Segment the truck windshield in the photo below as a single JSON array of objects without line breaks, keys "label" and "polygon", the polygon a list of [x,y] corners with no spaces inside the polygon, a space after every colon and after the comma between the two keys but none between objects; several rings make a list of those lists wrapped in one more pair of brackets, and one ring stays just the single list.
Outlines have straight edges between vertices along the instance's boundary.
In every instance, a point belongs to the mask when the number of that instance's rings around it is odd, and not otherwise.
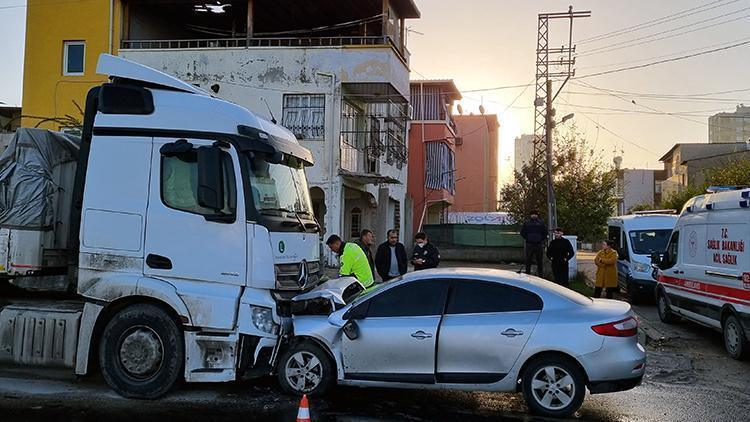
[{"label": "truck windshield", "polygon": [[629,234],[634,254],[649,255],[654,252],[664,252],[672,230],[668,229],[661,229],[659,230],[646,230],[630,231]]},{"label": "truck windshield", "polygon": [[248,161],[249,175],[249,181],[253,202],[257,210],[262,214],[279,215],[284,212],[289,213],[304,214],[312,216],[312,209],[303,163],[295,157],[287,156],[278,163],[269,154],[256,152],[248,152],[244,155]]}]

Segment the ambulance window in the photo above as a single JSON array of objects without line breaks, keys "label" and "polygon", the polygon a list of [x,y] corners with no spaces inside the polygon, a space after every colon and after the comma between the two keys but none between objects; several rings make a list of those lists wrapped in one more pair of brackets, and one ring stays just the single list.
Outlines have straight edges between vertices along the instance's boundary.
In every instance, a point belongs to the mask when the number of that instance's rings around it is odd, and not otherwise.
[{"label": "ambulance window", "polygon": [[667,255],[665,258],[665,268],[671,268],[677,264],[678,253],[679,239],[679,232],[675,231],[673,233],[669,243],[667,247]]}]

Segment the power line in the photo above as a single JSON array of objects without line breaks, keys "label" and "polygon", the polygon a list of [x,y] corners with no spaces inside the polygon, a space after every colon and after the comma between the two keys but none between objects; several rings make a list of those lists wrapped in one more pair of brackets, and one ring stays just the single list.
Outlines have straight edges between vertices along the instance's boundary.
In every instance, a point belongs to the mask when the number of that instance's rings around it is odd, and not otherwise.
[{"label": "power line", "polygon": [[[604,93],[598,95],[609,95],[610,92],[624,94],[639,97],[659,97],[670,98],[674,97],[679,98],[686,97],[690,98],[695,97],[700,97],[714,95],[719,95],[733,93],[750,91],[750,88],[745,88],[728,90],[708,92],[684,94],[667,94],[647,93],[643,93],[628,91],[594,87],[588,83],[580,82],[582,83],[575,82],[571,82],[575,85],[592,88]],[[587,93],[591,95],[596,93]],[[572,91],[568,91],[569,93],[573,93]]]},{"label": "power line", "polygon": [[641,65],[637,65],[594,73],[573,78],[576,80],[615,73],[631,70],[639,69],[661,64],[678,61],[690,58],[722,51],[750,44],[750,40],[719,48],[708,50],[701,52],[681,56],[670,59],[666,59],[647,63]]},{"label": "power line", "polygon": [[660,157],[661,155],[642,146],[637,143],[630,140],[620,135],[609,129],[600,123],[596,121],[585,113],[575,107],[573,107],[563,98],[561,98],[562,101],[573,108],[576,112],[592,122],[599,128],[607,132],[621,140],[655,156]]},{"label": "power line", "polygon": [[[726,0],[717,0],[712,2],[678,12],[639,24],[627,27],[596,36],[583,39],[578,42],[578,45],[610,38],[627,33],[633,32],[639,30],[649,28],[660,24],[669,22],[696,14],[701,13],[731,4],[740,0],[734,0],[728,3],[725,3]],[[723,4],[715,5],[718,3],[724,3]],[[709,7],[713,5],[717,6]]]},{"label": "power line", "polygon": [[[577,57],[584,57],[611,52],[642,45],[675,37],[715,27],[740,20],[750,17],[750,14],[743,15],[735,18],[700,27],[695,28],[694,25],[707,22],[713,20],[750,9],[749,7],[723,15],[675,28],[657,33],[613,44],[588,51],[582,54],[577,55]],[[691,29],[673,34],[657,38],[649,39],[656,36],[676,31],[684,28],[691,28]]]}]

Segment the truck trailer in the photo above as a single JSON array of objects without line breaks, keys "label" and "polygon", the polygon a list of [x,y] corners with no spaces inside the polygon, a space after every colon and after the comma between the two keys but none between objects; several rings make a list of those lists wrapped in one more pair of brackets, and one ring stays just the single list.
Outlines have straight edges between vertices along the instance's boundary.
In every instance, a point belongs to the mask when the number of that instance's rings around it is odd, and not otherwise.
[{"label": "truck trailer", "polygon": [[197,87],[140,64],[107,54],[100,56],[97,72],[109,76],[109,81],[88,91],[81,138],[35,129],[21,129],[0,160],[0,279],[5,284],[0,295],[0,362],[21,365],[68,367],[82,377],[98,366],[109,386],[124,397],[151,399],[164,395],[178,382],[224,382],[271,373],[284,331],[284,313],[294,296],[314,289],[321,279],[320,228],[313,215],[304,168],[313,164],[312,156],[287,129],[259,117],[240,106],[216,98]]}]

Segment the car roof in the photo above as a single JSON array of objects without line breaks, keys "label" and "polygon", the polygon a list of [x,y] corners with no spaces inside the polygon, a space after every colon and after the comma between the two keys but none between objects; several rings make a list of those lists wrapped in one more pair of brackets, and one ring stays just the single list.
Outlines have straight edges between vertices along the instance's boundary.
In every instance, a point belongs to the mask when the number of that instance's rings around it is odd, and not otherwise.
[{"label": "car roof", "polygon": [[411,272],[403,276],[397,284],[406,283],[416,280],[448,278],[455,279],[462,278],[500,283],[528,290],[543,296],[547,299],[553,297],[580,304],[590,300],[581,294],[578,299],[579,294],[566,288],[544,279],[517,272],[507,270],[488,268],[464,267],[445,267]]},{"label": "car roof", "polygon": [[628,229],[673,229],[679,217],[677,214],[651,214],[649,215],[626,215],[610,218],[608,222],[609,225],[615,225],[619,223]]}]

